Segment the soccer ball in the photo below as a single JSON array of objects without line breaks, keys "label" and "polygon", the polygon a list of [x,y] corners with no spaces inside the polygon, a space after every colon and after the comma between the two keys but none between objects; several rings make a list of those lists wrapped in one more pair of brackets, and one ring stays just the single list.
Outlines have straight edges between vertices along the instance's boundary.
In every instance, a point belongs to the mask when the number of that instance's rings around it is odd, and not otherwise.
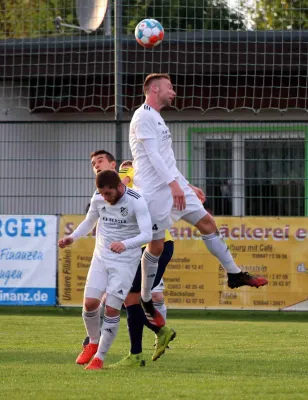
[{"label": "soccer ball", "polygon": [[138,43],[142,46],[146,48],[150,48],[156,46],[160,44],[164,37],[164,30],[161,24],[157,20],[153,19],[145,19],[138,23],[135,29],[135,37]]}]

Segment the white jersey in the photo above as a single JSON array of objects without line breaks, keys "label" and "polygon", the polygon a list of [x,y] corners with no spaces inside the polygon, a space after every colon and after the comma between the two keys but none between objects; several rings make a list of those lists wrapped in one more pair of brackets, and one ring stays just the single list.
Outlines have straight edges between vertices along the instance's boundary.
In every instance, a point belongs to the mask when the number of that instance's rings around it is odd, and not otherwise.
[{"label": "white jersey", "polygon": [[125,192],[115,205],[110,205],[99,192],[95,192],[91,200],[90,207],[85,219],[70,236],[75,240],[82,236],[86,236],[93,228],[98,219],[96,234],[96,242],[94,254],[99,258],[103,256],[119,255],[110,251],[110,244],[113,242],[122,242],[125,246],[127,250],[138,248],[152,239],[152,227],[151,220],[147,205],[143,197],[133,190],[125,187]]},{"label": "white jersey", "polygon": [[144,139],[155,139],[157,142],[157,149],[158,153],[165,164],[170,174],[171,179],[175,179],[181,175],[176,166],[176,162],[172,148],[172,141],[170,132],[159,112],[146,104],[144,104],[136,110],[130,123],[129,142],[133,158],[134,174],[134,187],[146,191],[152,191],[166,184],[166,182],[161,175],[159,175],[151,162],[142,142]]}]

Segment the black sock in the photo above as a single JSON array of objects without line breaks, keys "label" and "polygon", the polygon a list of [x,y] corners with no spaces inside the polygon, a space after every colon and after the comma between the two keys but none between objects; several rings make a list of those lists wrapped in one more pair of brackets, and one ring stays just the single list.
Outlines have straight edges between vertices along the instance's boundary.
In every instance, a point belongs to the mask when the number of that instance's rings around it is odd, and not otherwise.
[{"label": "black sock", "polygon": [[138,354],[142,352],[142,340],[144,321],[145,317],[144,312],[140,304],[134,304],[126,307],[127,317],[127,324],[130,338],[131,346],[131,351],[130,349],[131,354]]}]

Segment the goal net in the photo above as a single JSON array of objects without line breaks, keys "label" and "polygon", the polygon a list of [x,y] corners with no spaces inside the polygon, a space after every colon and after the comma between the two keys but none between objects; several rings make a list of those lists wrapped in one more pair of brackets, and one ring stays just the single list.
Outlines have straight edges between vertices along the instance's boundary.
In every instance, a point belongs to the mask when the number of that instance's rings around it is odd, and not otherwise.
[{"label": "goal net", "polygon": [[[142,84],[146,75],[153,72],[170,73],[178,95],[173,105],[175,110],[198,109],[202,112],[213,109],[233,110],[238,109],[249,109],[257,112],[263,109],[277,109],[281,111],[293,109],[308,110],[307,100],[308,72],[307,52],[308,48],[308,9],[301,1],[247,0],[128,0],[121,2],[121,13],[118,21],[122,31],[119,40],[118,54],[122,60],[119,70],[115,68],[115,46],[114,1],[109,1],[109,6],[104,19],[93,32],[89,33],[67,26],[61,26],[61,30],[57,31],[54,22],[58,16],[65,25],[79,26],[80,16],[85,17],[87,3],[91,8],[89,15],[93,12],[93,8],[101,6],[100,0],[83,1],[67,0],[42,1],[38,0],[0,0],[0,109],[6,111],[16,108],[25,108],[32,112],[47,111],[115,111],[115,81],[119,83],[123,111],[133,110],[143,101]],[[164,42],[154,49],[144,49],[136,41],[133,34],[136,23],[145,18],[154,18],[160,21],[165,30]]]}]

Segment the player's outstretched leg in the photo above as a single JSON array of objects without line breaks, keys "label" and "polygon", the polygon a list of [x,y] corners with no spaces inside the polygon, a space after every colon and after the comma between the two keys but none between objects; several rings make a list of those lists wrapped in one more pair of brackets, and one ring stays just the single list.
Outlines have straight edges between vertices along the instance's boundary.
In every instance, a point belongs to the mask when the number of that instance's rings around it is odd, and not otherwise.
[{"label": "player's outstretched leg", "polygon": [[152,360],[155,361],[165,352],[165,350],[170,342],[170,341],[174,340],[176,336],[176,332],[171,328],[164,326],[159,331],[156,335],[155,350],[155,351],[152,357]]},{"label": "player's outstretched leg", "polygon": [[218,230],[215,221],[211,215],[207,213],[195,224],[192,222],[201,233],[201,238],[208,249],[218,260],[228,274],[228,286],[233,289],[244,285],[257,288],[268,284],[268,280],[262,277],[253,276],[246,272],[242,272],[240,268],[235,263],[231,253],[221,234]]},{"label": "player's outstretched leg", "polygon": [[232,289],[237,288],[243,286],[249,286],[258,288],[258,287],[262,286],[267,285],[268,281],[264,278],[251,275],[247,272],[240,272],[238,273],[228,273],[228,286]]}]

